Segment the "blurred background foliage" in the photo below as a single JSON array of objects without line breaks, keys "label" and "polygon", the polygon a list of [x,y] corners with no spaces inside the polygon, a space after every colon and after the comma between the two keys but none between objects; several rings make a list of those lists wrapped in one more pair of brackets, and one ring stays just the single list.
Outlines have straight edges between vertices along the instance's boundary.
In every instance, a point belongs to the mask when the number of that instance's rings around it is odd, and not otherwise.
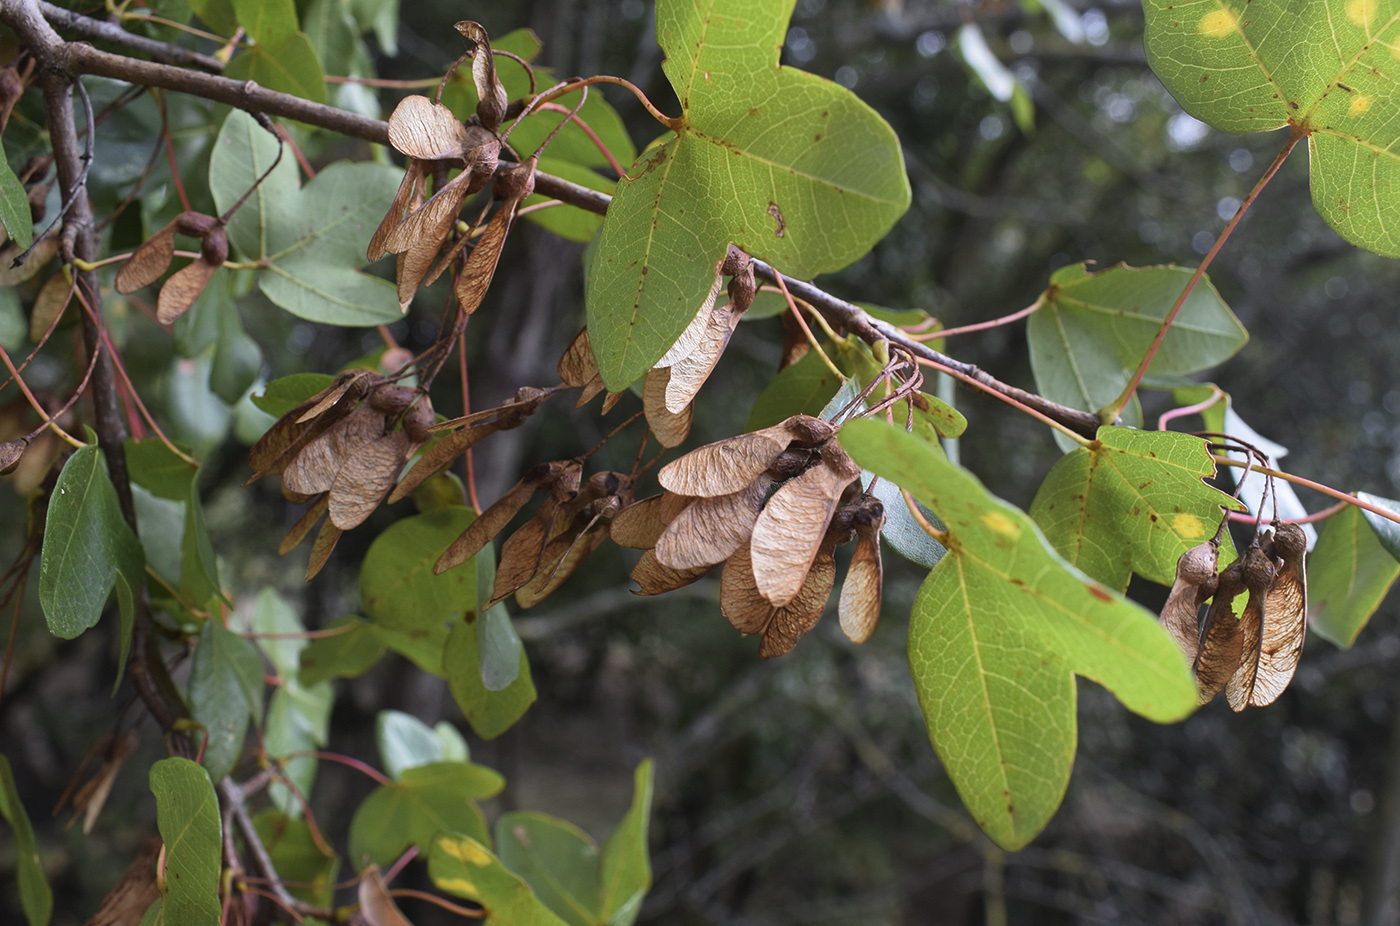
[{"label": "blurred background foliage", "polygon": [[[1097,686],[1080,681],[1080,752],[1064,808],[1028,850],[1006,856],[979,834],[940,770],[919,714],[904,655],[906,618],[921,572],[888,552],[884,622],[867,646],[850,646],[828,619],[789,656],[768,663],[719,616],[717,577],[656,600],[627,592],[628,553],[606,544],[588,567],[536,610],[517,616],[541,697],[518,726],[491,743],[469,738],[474,760],[501,770],[509,784],[489,808],[554,812],[603,837],[628,805],[635,763],[654,755],[658,774],[652,844],[655,881],[641,920],[656,923],[1392,923],[1400,841],[1400,636],[1394,603],[1385,604],[1350,652],[1310,640],[1295,684],[1274,706],[1237,716],[1217,702],[1178,726],[1158,727],[1131,715]],[[903,143],[915,197],[911,211],[870,255],[822,284],[849,300],[926,309],[950,327],[993,318],[1031,303],[1058,266],[1080,262],[1196,263],[1283,142],[1282,134],[1234,138],[1185,116],[1144,65],[1138,4],[992,0],[973,6],[928,0],[797,0],[782,60],[846,84],[891,122]],[[1292,449],[1284,467],[1342,489],[1400,495],[1400,329],[1392,322],[1400,265],[1345,245],[1312,211],[1303,157],[1289,161],[1212,266],[1211,277],[1253,338],[1215,377],[1255,429]],[[119,300],[110,307],[138,388],[174,433],[208,460],[199,482],[225,581],[245,609],[269,585],[303,608],[308,626],[323,626],[357,608],[357,566],[372,539],[404,511],[385,508],[344,540],[318,580],[302,583],[305,549],[277,560],[276,540],[301,514],[265,482],[244,489],[246,444],[265,420],[215,379],[240,362],[263,380],[303,370],[330,371],[382,345],[375,332],[317,327],[290,317],[253,293],[238,298],[238,313],[263,362],[213,354],[197,310],[173,339]],[[111,729],[116,710],[140,711],[126,682],[113,700],[114,622],[69,643],[50,637],[30,593],[0,711],[0,736],[35,820],[62,924],[83,922],[153,830],[154,807],[143,771],[164,752],[149,723],[91,836],[49,812],[94,740]],[[527,26],[544,42],[539,61],[561,74],[617,73],[644,87],[663,111],[679,110],[660,71],[652,5],[642,0],[523,0],[509,4],[403,4],[393,55],[374,37],[357,73],[412,80],[439,74],[463,49],[451,22],[474,17],[496,37]],[[527,224],[510,239],[492,292],[467,331],[474,408],[500,403],[520,385],[551,385],[557,358],[582,323],[582,247]],[[1024,508],[1058,453],[1046,429],[977,394],[956,393],[970,423],[960,456],[995,492]],[[362,678],[338,683],[330,750],[373,758],[375,712],[402,709],[430,723],[461,720],[444,682],[392,655]],[[771,319],[745,323],[698,401],[691,446],[742,431],[752,401],[777,366],[781,327]],[[479,497],[488,504],[533,463],[575,455],[618,421],[551,405],[524,429],[498,434],[475,455]],[[99,214],[118,202],[151,149],[149,113],[132,106],[93,171]],[[948,350],[1018,385],[1031,386],[1023,325],[960,338]],[[312,802],[321,823],[338,840],[372,783],[351,770],[323,763]],[[958,29],[974,22],[1021,88],[1011,102],[998,101],[959,55]],[[172,201],[158,164],[145,200],[111,227],[112,250],[131,246]],[[169,98],[178,140],[196,151],[222,119],[215,107]],[[393,334],[411,350],[432,341],[442,300],[425,293]],[[63,328],[30,382],[61,389],[76,331]],[[0,559],[16,555],[24,498],[0,486]],[[363,143],[306,135],[302,144],[317,162],[375,156]],[[659,131],[633,97],[604,90],[642,148]],[[332,102],[375,109],[366,91],[332,87]],[[456,414],[455,377],[441,377],[435,407]],[[417,924],[448,922],[446,913],[405,902]],[[1133,586],[1133,594],[1155,609],[1166,589]],[[636,448],[616,446],[606,462],[626,469]],[[1164,394],[1146,394],[1148,420],[1167,407]],[[42,115],[20,108],[37,144]],[[8,892],[0,916],[19,915]]]}]

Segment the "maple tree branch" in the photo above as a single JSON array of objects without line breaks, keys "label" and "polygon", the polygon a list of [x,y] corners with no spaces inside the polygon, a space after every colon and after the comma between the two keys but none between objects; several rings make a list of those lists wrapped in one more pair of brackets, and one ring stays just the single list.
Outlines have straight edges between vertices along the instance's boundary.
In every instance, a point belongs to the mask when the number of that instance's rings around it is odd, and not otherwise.
[{"label": "maple tree branch", "polygon": [[[50,42],[39,49],[15,26],[40,59],[70,77],[92,74],[194,95],[249,111],[291,119],[378,144],[388,144],[388,123],[261,87],[253,81],[246,82],[155,62],[149,62],[101,51],[83,43]],[[1087,438],[1093,439],[1101,422],[1096,414],[1064,406],[1005,383],[976,366],[944,355],[911,338],[897,328],[874,318],[860,308],[809,283],[783,276],[790,291],[819,310],[829,321],[871,344],[887,339],[917,357],[943,365],[977,388],[1012,398]],[[596,214],[606,214],[611,196],[545,173],[535,173],[536,192]],[[36,0],[0,0],[0,20],[13,26],[18,13],[35,8]],[[754,260],[755,274],[776,284],[776,270],[764,262]],[[501,167],[514,166],[502,160]]]},{"label": "maple tree branch", "polygon": [[[52,64],[63,48],[83,47],[65,43],[42,15],[36,0],[0,0],[0,21],[12,28],[40,65],[39,82],[43,95],[59,189],[66,214],[60,245],[63,261],[73,264],[79,296],[85,295],[92,312],[80,313],[85,346],[93,364],[91,391],[95,428],[123,518],[135,533],[137,525],[123,443],[126,433],[117,402],[113,362],[102,335],[100,289],[95,270],[82,268],[76,261],[95,262],[99,246],[94,231],[94,215],[85,184],[84,153],[79,144],[72,95],[74,76]],[[148,594],[144,586],[135,593],[130,674],[139,696],[161,728],[168,733],[186,711],[152,636]],[[179,736],[174,740],[177,753],[189,749],[189,737]],[[144,63],[111,55],[134,64]],[[89,135],[95,126],[87,125]]]},{"label": "maple tree branch", "polygon": [[214,73],[221,73],[225,64],[217,58],[194,52],[183,47],[155,40],[127,31],[115,23],[86,16],[41,0],[36,3],[42,16],[53,25],[86,38],[122,46],[167,64],[192,66]]}]

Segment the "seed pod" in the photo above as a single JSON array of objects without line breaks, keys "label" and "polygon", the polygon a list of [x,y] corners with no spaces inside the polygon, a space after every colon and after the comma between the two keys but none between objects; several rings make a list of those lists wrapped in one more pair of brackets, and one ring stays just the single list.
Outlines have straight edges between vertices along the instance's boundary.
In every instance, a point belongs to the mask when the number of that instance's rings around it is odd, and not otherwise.
[{"label": "seed pod", "polygon": [[166,225],[139,246],[118,272],[114,283],[117,293],[130,294],[154,282],[168,269],[173,259],[177,219]]},{"label": "seed pod", "polygon": [[767,474],[761,474],[756,480],[743,490],[732,495],[697,499],[677,514],[655,545],[656,559],[664,565],[682,571],[715,565],[726,560],[742,545],[749,541],[772,480]]},{"label": "seed pod", "polygon": [[25,450],[28,446],[28,441],[22,438],[20,439],[0,444],[0,475],[7,475],[13,472],[17,468]]},{"label": "seed pod", "polygon": [[641,500],[622,509],[613,520],[610,529],[611,537],[618,545],[634,549],[649,550],[656,546],[663,533],[672,522],[694,499],[668,492]]},{"label": "seed pod", "polygon": [[451,544],[434,566],[434,574],[440,574],[464,562],[474,556],[506,526],[525,505],[539,488],[552,485],[564,476],[566,467],[573,465],[570,460],[537,464],[521,480],[485,511]]},{"label": "seed pod", "polygon": [[640,587],[633,593],[640,596],[651,596],[665,593],[692,583],[714,571],[715,566],[708,566],[690,570],[675,570],[661,564],[655,557],[653,551],[647,549],[631,572],[631,577]]},{"label": "seed pod", "polygon": [[745,634],[763,634],[759,655],[766,659],[788,653],[800,638],[812,629],[821,617],[834,583],[834,542],[827,542],[821,546],[798,592],[785,606],[775,607],[760,591],[756,582],[749,546],[742,547],[726,561],[721,580],[721,611],[731,624]]},{"label": "seed pod", "polygon": [[693,417],[693,408],[688,404],[684,405],[677,411],[671,411],[667,401],[668,390],[673,370],[669,368],[654,368],[646,374],[643,395],[643,403],[646,420],[654,436],[663,447],[672,448],[680,445],[688,435]]},{"label": "seed pod", "polygon": [[850,520],[856,536],[857,545],[843,583],[838,605],[838,613],[842,630],[853,643],[864,643],[872,636],[880,615],[883,573],[880,549],[880,535],[885,522],[884,506],[875,496],[862,496],[854,505]]},{"label": "seed pod", "polygon": [[[1262,547],[1280,567],[1265,596],[1253,683],[1246,703],[1250,706],[1262,706],[1274,702],[1291,681],[1300,658],[1306,632],[1307,601],[1304,562],[1307,544],[1306,534],[1296,524],[1275,522],[1273,534],[1263,542]],[[1253,642],[1246,632],[1245,643]],[[1241,686],[1247,680],[1241,677]]]},{"label": "seed pod", "polygon": [[1180,556],[1176,569],[1176,579],[1160,616],[1161,623],[1189,661],[1195,661],[1200,641],[1199,593],[1203,585],[1215,578],[1218,559],[1218,545],[1213,541],[1208,541],[1191,548]]},{"label": "seed pod", "polygon": [[1195,672],[1199,704],[1206,704],[1220,691],[1238,668],[1241,656],[1242,638],[1239,622],[1236,617],[1233,604],[1235,598],[1245,591],[1242,560],[1237,560],[1219,574],[1216,591],[1200,632],[1199,647],[1192,667]]},{"label": "seed pod", "polygon": [[1243,581],[1249,592],[1249,601],[1240,620],[1240,629],[1242,637],[1240,664],[1226,686],[1226,694],[1232,709],[1238,712],[1256,702],[1256,691],[1261,704],[1269,703],[1283,687],[1259,689],[1262,657],[1263,628],[1270,619],[1267,609],[1267,596],[1278,572],[1271,556],[1256,544],[1248,550],[1244,558]]},{"label": "seed pod", "polygon": [[806,575],[817,556],[829,524],[844,491],[860,475],[860,469],[838,445],[829,443],[822,447],[820,464],[784,484],[769,500],[755,523],[752,534],[752,568],[759,591],[768,602],[779,608],[788,604],[803,588]]},{"label": "seed pod", "polygon": [[663,487],[679,494],[698,497],[711,497],[732,494],[741,490],[771,466],[790,445],[795,443],[803,447],[816,447],[828,440],[836,431],[831,422],[805,415],[797,415],[771,427],[730,438],[698,448],[662,468],[657,477]]}]

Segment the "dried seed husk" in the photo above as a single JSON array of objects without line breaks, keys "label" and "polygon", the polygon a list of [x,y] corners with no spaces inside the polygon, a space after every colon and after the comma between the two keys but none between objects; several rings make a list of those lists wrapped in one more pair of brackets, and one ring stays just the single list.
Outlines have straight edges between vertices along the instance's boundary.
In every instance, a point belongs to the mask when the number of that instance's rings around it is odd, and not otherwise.
[{"label": "dried seed husk", "polygon": [[459,159],[463,157],[468,136],[467,127],[445,106],[423,95],[411,95],[401,100],[388,119],[388,135],[390,143],[399,153],[411,158],[423,160],[438,160]]},{"label": "dried seed husk", "polygon": [[472,72],[478,95],[477,115],[483,126],[494,132],[499,128],[506,112],[508,101],[506,92],[496,75],[488,34],[484,27],[474,21],[462,21],[454,24],[454,29],[477,46],[472,54]]},{"label": "dried seed husk", "polygon": [[468,194],[472,175],[469,170],[464,170],[440,188],[421,206],[413,211],[389,233],[384,242],[386,252],[400,254],[402,258],[398,271],[397,295],[402,309],[406,309],[423,280],[430,270],[439,251],[450,233],[465,198]]},{"label": "dried seed husk", "polygon": [[1234,607],[1234,599],[1244,592],[1243,563],[1241,558],[1227,567],[1218,575],[1216,591],[1200,632],[1198,650],[1192,667],[1195,674],[1199,704],[1205,704],[1223,689],[1240,664],[1243,638]]},{"label": "dried seed husk", "polygon": [[[1306,629],[1305,588],[1301,574],[1303,556],[1306,550],[1306,536],[1297,525],[1279,524],[1267,547],[1251,548],[1245,560],[1245,582],[1251,593],[1250,604],[1241,620],[1243,657],[1239,668],[1225,689],[1233,710],[1240,711],[1249,706],[1264,706],[1275,700],[1287,686],[1297,665]],[[1278,555],[1285,565],[1280,569],[1276,567],[1273,555]],[[1290,573],[1285,583],[1285,572]]]},{"label": "dried seed husk", "polygon": [[305,577],[308,581],[321,571],[343,532],[327,519],[322,526],[313,543],[307,571]]},{"label": "dried seed husk", "polygon": [[455,292],[464,315],[471,315],[479,307],[492,281],[500,256],[520,202],[533,192],[536,159],[532,157],[517,167],[503,171],[497,175],[497,192],[505,191],[505,201],[490,220],[468,256],[455,284]]},{"label": "dried seed husk", "polygon": [[536,387],[523,386],[518,388],[514,399],[510,402],[498,407],[483,410],[435,424],[428,429],[434,433],[476,423],[492,416],[496,416],[495,426],[501,430],[508,430],[520,426],[552,394],[550,390],[540,389]]},{"label": "dried seed husk", "polygon": [[742,547],[726,561],[721,580],[721,611],[731,624],[745,634],[762,633],[760,656],[766,659],[785,654],[793,648],[798,640],[815,626],[822,614],[834,584],[834,543],[823,543],[798,592],[784,607],[774,607],[759,591],[755,580],[749,546]]},{"label": "dried seed husk", "polygon": [[655,544],[655,554],[658,561],[671,568],[683,571],[717,564],[729,558],[739,547],[748,543],[772,481],[765,472],[743,490],[732,495],[697,499],[678,513]]},{"label": "dried seed husk", "polygon": [[432,435],[430,429],[435,421],[435,414],[429,398],[426,394],[421,396],[417,402],[409,408],[402,418],[402,426],[404,431],[408,436],[414,451],[430,440]]},{"label": "dried seed husk", "polygon": [[304,401],[277,421],[249,451],[249,466],[254,471],[245,484],[269,474],[280,474],[310,442],[316,439],[337,422],[350,414],[369,388],[368,371],[356,370],[341,374],[328,389]]},{"label": "dried seed husk", "polygon": [[187,311],[203,291],[214,273],[222,263],[212,264],[201,257],[174,273],[160,289],[157,304],[157,321],[163,325],[171,325]]},{"label": "dried seed husk", "polygon": [[801,360],[811,349],[811,345],[803,328],[790,311],[783,311],[781,315],[783,334],[783,345],[781,357],[778,369],[781,372]]},{"label": "dried seed husk", "polygon": [[137,854],[116,884],[106,896],[95,913],[84,926],[137,926],[142,921],[145,911],[161,896],[156,877],[156,868],[163,844],[159,838],[152,838],[146,842],[141,851]]},{"label": "dried seed husk", "polygon": [[395,415],[408,409],[419,396],[419,391],[411,387],[386,382],[376,386],[366,397],[366,403],[372,408],[386,415]]},{"label": "dried seed husk", "polygon": [[674,361],[670,367],[670,377],[665,396],[667,410],[677,414],[690,404],[712,372],[737,326],[740,316],[731,303],[727,302],[712,310],[693,352]]},{"label": "dried seed husk", "polygon": [[[619,392],[613,393],[611,392],[606,394],[601,405],[600,413],[605,416],[612,410],[624,394],[624,392]],[[601,377],[599,382],[601,385]]]},{"label": "dried seed husk", "polygon": [[[340,373],[330,387],[298,406],[299,411],[304,406],[310,406],[293,420],[299,423],[309,421],[320,416],[348,396],[355,403],[368,395],[383,379],[377,374],[367,369],[357,368]],[[345,406],[346,415],[351,410]]]},{"label": "dried seed husk", "polygon": [[368,260],[374,261],[388,253],[386,245],[390,235],[413,209],[417,207],[416,202],[422,198],[423,193],[420,187],[426,183],[427,164],[410,159],[407,165],[404,177],[388,210],[370,239],[366,254]]},{"label": "dried seed husk", "polygon": [[22,438],[17,440],[0,443],[0,475],[7,475],[11,473],[17,468],[22,457],[30,442]]},{"label": "dried seed husk", "polygon": [[700,349],[703,342],[706,338],[717,299],[722,287],[722,262],[716,262],[714,280],[706,298],[687,327],[667,352],[656,362],[655,367],[661,369],[668,368],[690,356]]},{"label": "dried seed husk", "polygon": [[548,544],[541,558],[541,565],[532,579],[514,593],[516,601],[521,607],[530,608],[544,600],[566,580],[589,555],[597,549],[608,536],[605,522],[600,514],[581,532],[576,535],[566,535],[555,539]]},{"label": "dried seed husk", "polygon": [[614,517],[610,529],[611,538],[621,546],[636,549],[653,549],[668,526],[694,499],[669,492],[665,492],[642,500],[624,508]]},{"label": "dried seed husk", "polygon": [[412,452],[412,444],[404,431],[393,431],[363,445],[343,463],[330,490],[329,518],[341,530],[348,530],[360,525],[387,496],[406,459]]},{"label": "dried seed husk", "polygon": [[444,437],[426,451],[393,490],[388,498],[390,505],[401,500],[475,444],[498,430],[496,424],[484,424],[459,430]]},{"label": "dried seed husk", "polygon": [[[740,435],[701,447],[666,465],[659,472],[658,479],[663,487],[679,494],[698,497],[710,497],[732,494],[741,490],[772,465],[789,445],[795,442],[814,447],[835,433],[835,429],[829,422],[799,414],[766,429]],[[824,432],[823,440],[813,440]]]},{"label": "dried seed husk", "polygon": [[498,566],[488,606],[507,597],[530,581],[539,570],[545,549],[559,519],[561,504],[552,496],[544,501],[534,515],[506,539],[501,549]]},{"label": "dried seed husk", "polygon": [[54,328],[71,301],[75,285],[75,278],[70,278],[59,272],[50,278],[44,285],[37,296],[30,317],[29,340],[37,344]]},{"label": "dried seed husk", "polygon": [[357,893],[361,915],[369,926],[414,926],[397,907],[389,893],[377,866],[371,864],[361,875]]},{"label": "dried seed husk", "polygon": [[843,583],[838,603],[838,611],[841,629],[852,642],[863,643],[872,635],[879,619],[881,606],[883,572],[880,547],[880,537],[885,521],[883,504],[872,496],[865,496],[860,501],[851,521],[856,535],[856,548]]},{"label": "dried seed husk", "polygon": [[693,583],[712,572],[716,566],[709,566],[691,570],[675,570],[661,564],[655,557],[653,551],[647,549],[631,572],[631,577],[640,587],[632,593],[641,596],[652,596],[666,593]]},{"label": "dried seed husk", "polygon": [[557,372],[562,382],[568,387],[577,388],[590,385],[595,379],[599,379],[599,372],[594,354],[591,349],[587,328],[585,327],[576,336],[564,352],[557,365]]},{"label": "dried seed husk", "polygon": [[775,607],[784,607],[803,589],[806,575],[817,555],[833,515],[844,491],[860,475],[860,469],[838,445],[829,442],[821,450],[821,464],[790,480],[776,491],[760,513],[752,532],[752,566],[759,592]]},{"label": "dried seed husk", "polygon": [[292,491],[304,494],[314,494],[330,491],[342,466],[363,448],[380,438],[384,432],[384,416],[365,405],[360,405],[351,413],[304,446],[282,473],[283,484]]},{"label": "dried seed husk", "polygon": [[686,406],[678,412],[671,412],[667,406],[666,398],[672,370],[668,368],[655,368],[647,372],[643,393],[643,404],[645,416],[652,433],[663,447],[670,448],[679,446],[688,435],[693,417],[693,408]]},{"label": "dried seed husk", "polygon": [[314,503],[305,512],[284,538],[278,549],[278,555],[284,555],[299,545],[317,522],[327,511],[329,504],[328,495],[324,493],[317,497]]},{"label": "dried seed husk", "polygon": [[572,461],[556,461],[536,465],[521,480],[481,514],[450,546],[434,566],[434,573],[439,574],[472,558],[514,518],[539,488],[551,485],[560,479],[566,467]]},{"label": "dried seed husk", "polygon": [[757,294],[757,287],[751,257],[731,245],[730,256],[726,260],[723,270],[732,276],[727,290],[735,313],[741,314],[750,308]]},{"label": "dried seed husk", "polygon": [[175,218],[173,222],[178,233],[193,238],[204,239],[223,226],[218,217],[190,211],[182,213]]},{"label": "dried seed husk", "polygon": [[1191,548],[1180,556],[1176,569],[1176,578],[1167,600],[1160,613],[1160,621],[1188,661],[1194,662],[1199,647],[1200,629],[1198,600],[1201,587],[1215,577],[1218,560],[1218,545],[1213,541],[1208,541]]},{"label": "dried seed husk", "polygon": [[167,224],[139,246],[118,272],[114,284],[116,291],[122,294],[130,294],[154,282],[168,269],[173,259],[177,219]]}]

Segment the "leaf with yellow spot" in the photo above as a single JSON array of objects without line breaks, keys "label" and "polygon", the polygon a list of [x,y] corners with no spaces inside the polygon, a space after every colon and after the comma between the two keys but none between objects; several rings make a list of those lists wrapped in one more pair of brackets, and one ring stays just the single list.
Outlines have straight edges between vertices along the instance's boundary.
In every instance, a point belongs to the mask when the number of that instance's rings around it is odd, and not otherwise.
[{"label": "leaf with yellow spot", "polygon": [[1074,451],[1059,460],[1039,489],[1029,511],[1055,549],[1070,562],[1105,585],[1121,590],[1126,589],[1132,573],[1168,586],[1175,581],[1177,559],[1190,548],[1214,537],[1223,517],[1221,505],[1243,511],[1243,504],[1201,481],[1216,474],[1204,439],[1181,433],[1102,427],[1094,444]]},{"label": "leaf with yellow spot", "polygon": [[513,873],[481,843],[471,837],[457,833],[447,833],[434,838],[429,855],[429,875],[437,889],[482,904],[488,922],[521,926],[568,926],[565,922],[552,912],[539,898],[525,881]]},{"label": "leaf with yellow spot", "polygon": [[1029,516],[988,493],[976,478],[917,437],[880,421],[861,419],[844,425],[839,439],[859,465],[903,488],[931,508],[947,527],[947,553],[927,576],[914,605],[909,632],[909,658],[916,689],[933,744],[968,809],[992,838],[1009,850],[1024,847],[1046,823],[1064,796],[1076,748],[1076,673],[1104,685],[1132,710],[1160,723],[1181,718],[1195,708],[1195,689],[1187,664],[1153,614],[1096,583],[1056,554]]},{"label": "leaf with yellow spot", "polygon": [[1392,0],[1306,0],[1252,3],[1244,0],[1145,0],[1145,43],[1151,68],[1188,113],[1222,131],[1247,134],[1292,125],[1308,134],[1313,198],[1316,209],[1347,241],[1381,254],[1400,257],[1400,119],[1400,86],[1394,78],[1400,59],[1400,4]]}]

